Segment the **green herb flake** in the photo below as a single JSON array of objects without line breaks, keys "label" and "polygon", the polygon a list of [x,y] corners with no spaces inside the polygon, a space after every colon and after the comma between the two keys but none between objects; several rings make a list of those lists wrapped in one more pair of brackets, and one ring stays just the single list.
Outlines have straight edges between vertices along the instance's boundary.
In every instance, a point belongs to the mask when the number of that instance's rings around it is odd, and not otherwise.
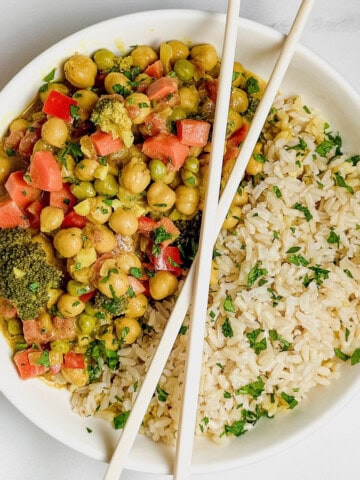
[{"label": "green herb flake", "polygon": [[302,152],[306,152],[305,151],[307,147],[307,143],[300,137],[298,137],[298,139],[299,143],[295,145],[290,147],[286,147],[286,150],[293,150]]},{"label": "green herb flake", "polygon": [[132,267],[131,267],[129,271],[130,275],[138,279],[142,277],[143,271],[142,273],[142,268]]},{"label": "green herb flake", "polygon": [[355,349],[351,356],[351,365],[354,365],[360,362],[360,348],[356,348],[358,349]]},{"label": "green herb flake", "polygon": [[188,327],[183,325],[182,325],[179,331],[180,336],[181,335],[185,335],[187,333]]},{"label": "green herb flake", "polygon": [[40,356],[36,363],[36,364],[41,365],[47,368],[50,368],[49,352],[47,349],[43,351]]},{"label": "green herb flake", "polygon": [[256,399],[261,395],[264,390],[265,385],[264,382],[260,376],[258,376],[256,381],[250,383],[241,387],[235,391],[235,395],[246,394],[251,396],[255,399]]},{"label": "green herb flake", "polygon": [[226,436],[233,435],[236,437],[238,437],[246,433],[245,424],[247,423],[243,420],[239,420],[230,425],[224,425],[224,430],[223,434],[228,435]]},{"label": "green herb flake", "polygon": [[92,433],[93,431],[91,428],[87,427],[86,429],[88,433]]},{"label": "green herb flake", "polygon": [[251,156],[255,159],[254,160],[260,163],[264,163],[263,164],[268,161],[267,160],[265,156],[266,155],[260,154],[254,154]]},{"label": "green herb flake", "polygon": [[297,266],[308,266],[310,262],[303,256],[301,255],[290,255],[287,260],[291,263]]},{"label": "green herb flake", "polygon": [[248,275],[247,282],[246,286],[249,287],[253,285],[257,280],[263,276],[267,275],[268,273],[267,269],[263,268],[260,268],[260,267],[262,263],[261,261],[257,261],[255,265],[250,271]]},{"label": "green herb flake", "polygon": [[258,336],[263,332],[265,331],[259,328],[255,329],[250,332],[246,333],[246,335],[248,339],[250,344],[250,348],[252,348],[258,356],[259,353],[267,348],[267,342],[266,337],[264,337],[259,341],[257,341]]},{"label": "green herb flake", "polygon": [[233,337],[234,333],[229,319],[227,316],[224,322],[221,327],[224,337]]},{"label": "green herb flake", "polygon": [[345,160],[345,162],[350,163],[354,166],[358,166],[357,165],[360,161],[360,155],[354,155],[356,156],[349,157],[349,158]]},{"label": "green herb flake", "polygon": [[164,390],[158,385],[157,384],[156,391],[158,398],[158,400],[162,402],[166,402],[167,398],[169,394],[169,393]]},{"label": "green herb flake", "polygon": [[55,70],[55,68],[51,70],[43,79],[43,81],[49,83],[53,81],[55,77],[56,68]]},{"label": "green herb flake", "polygon": [[305,217],[306,221],[308,221],[309,222],[313,217],[308,208],[299,203],[295,203],[292,208],[297,210],[303,213]]},{"label": "green herb flake", "polygon": [[117,416],[113,419],[114,428],[117,430],[119,429],[123,429],[125,426],[127,421],[130,414],[130,410],[128,410]]},{"label": "green herb flake", "polygon": [[277,198],[281,198],[282,196],[281,189],[280,191],[279,187],[275,186],[273,186],[273,190]]},{"label": "green herb flake", "polygon": [[336,244],[339,249],[340,240],[340,236],[336,234],[334,230],[331,227],[330,233],[327,239],[327,242],[330,244]]},{"label": "green herb flake", "polygon": [[346,189],[350,194],[354,194],[354,191],[352,187],[346,183],[345,179],[343,178],[339,172],[335,172],[334,175],[334,179],[335,185]]},{"label": "green herb flake", "polygon": [[301,250],[301,247],[299,246],[295,246],[290,248],[285,252],[288,254],[292,254],[296,253]]},{"label": "green herb flake", "polygon": [[232,300],[231,296],[227,295],[223,305],[224,311],[228,312],[232,312],[234,313],[236,311],[234,306]]},{"label": "green herb flake", "polygon": [[311,110],[305,105],[304,104],[303,108],[306,113],[311,114]]},{"label": "green herb flake", "polygon": [[254,94],[260,92],[258,80],[253,77],[249,77],[246,84],[246,89],[248,94]]},{"label": "green herb flake", "polygon": [[281,399],[282,397],[284,401],[285,400],[289,407],[291,409],[295,408],[298,404],[298,402],[295,398],[294,396],[286,394],[285,392],[281,392]]},{"label": "green herb flake", "polygon": [[271,329],[270,331],[269,329],[269,336],[270,338],[273,342],[278,341],[281,345],[281,351],[287,351],[290,349],[291,345],[291,343],[286,340],[278,334],[278,333],[275,329]]},{"label": "green herb flake", "polygon": [[347,361],[350,357],[351,356],[344,353],[339,349],[338,348],[334,348],[334,352],[337,357],[341,360],[343,361]]},{"label": "green herb flake", "polygon": [[231,397],[231,393],[227,391],[224,391],[223,393],[223,397],[226,399],[230,399]]}]

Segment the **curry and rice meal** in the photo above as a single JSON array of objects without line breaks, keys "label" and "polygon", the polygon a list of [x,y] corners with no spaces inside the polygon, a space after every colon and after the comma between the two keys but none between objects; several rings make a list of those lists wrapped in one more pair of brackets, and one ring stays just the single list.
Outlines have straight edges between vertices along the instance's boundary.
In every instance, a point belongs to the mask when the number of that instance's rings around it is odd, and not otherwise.
[{"label": "curry and rice meal", "polygon": [[[116,429],[123,428],[186,274],[196,254],[207,179],[220,60],[212,44],[190,46],[174,39],[157,46],[136,46],[122,56],[101,48],[90,56],[76,53],[64,62],[59,80],[54,69],[44,78],[34,102],[9,125],[0,146],[0,302],[2,330],[11,347],[19,376],[25,380],[37,377],[70,390],[72,409],[82,416],[94,415],[110,420]],[[224,443],[229,436],[241,436],[259,420],[296,407],[314,386],[328,384],[338,375],[341,362],[356,364],[360,361],[360,305],[358,293],[360,281],[360,156],[343,152],[342,137],[298,96],[286,98],[278,94],[214,246],[196,434]],[[185,319],[144,419],[141,431],[156,441],[174,445],[180,409],[188,326]],[[235,61],[223,159],[222,189],[227,181],[265,87],[262,79]]]}]

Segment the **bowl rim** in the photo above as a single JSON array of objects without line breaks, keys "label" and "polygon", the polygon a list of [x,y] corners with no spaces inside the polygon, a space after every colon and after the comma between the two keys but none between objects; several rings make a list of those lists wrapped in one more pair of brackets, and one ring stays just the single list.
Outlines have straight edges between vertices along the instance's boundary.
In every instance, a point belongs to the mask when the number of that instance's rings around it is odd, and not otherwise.
[{"label": "bowl rim", "polygon": [[[135,12],[123,15],[98,22],[81,29],[63,38],[47,48],[20,69],[0,91],[0,101],[7,96],[13,85],[39,62],[48,55],[49,51],[71,43],[81,36],[86,36],[94,30],[106,28],[107,25],[113,24],[118,21],[125,21],[128,17],[131,21],[151,15],[161,17],[176,16],[203,18],[209,16],[224,23],[226,14],[204,10],[175,8],[177,9],[159,9]],[[330,419],[348,403],[360,389],[360,382],[353,382],[338,402],[325,411],[320,413],[315,421],[301,430],[287,438],[286,442],[274,446],[268,445],[259,453],[255,453],[240,461],[236,459],[225,461],[222,465],[213,464],[207,465],[201,464],[193,465],[192,473],[196,474],[217,472],[225,470],[231,470],[263,459],[293,446],[319,428]],[[15,407],[33,423],[47,433],[68,446],[84,454],[100,460],[104,460],[99,456],[89,455],[88,449],[79,447],[77,443],[71,441],[61,432],[56,432],[38,418],[31,418],[24,407],[21,400],[12,395],[12,392],[8,391],[2,387],[4,382],[0,379],[0,387],[3,394]],[[360,95],[350,83],[332,66],[318,54],[313,52],[310,48],[303,46],[300,42],[297,46],[296,51],[313,62],[317,62],[322,71],[333,78],[337,83],[341,83],[349,92],[360,111]],[[281,41],[286,36],[273,28],[240,16],[238,24],[243,25],[251,30],[259,30],[273,41]],[[159,474],[169,473],[160,465],[150,471],[148,463],[142,463],[130,456],[125,467],[131,470]]]}]

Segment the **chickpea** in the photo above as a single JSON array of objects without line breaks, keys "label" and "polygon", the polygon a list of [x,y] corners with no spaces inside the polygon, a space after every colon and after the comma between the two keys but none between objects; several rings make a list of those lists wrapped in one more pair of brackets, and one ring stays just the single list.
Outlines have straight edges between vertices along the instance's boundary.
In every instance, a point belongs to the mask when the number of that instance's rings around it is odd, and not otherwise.
[{"label": "chickpea", "polygon": [[118,343],[116,338],[113,332],[113,328],[108,326],[105,326],[104,331],[100,337],[101,340],[104,341],[105,347],[106,349],[116,351],[118,348]]},{"label": "chickpea", "polygon": [[111,94],[115,93],[119,93],[119,87],[123,88],[123,89],[128,91],[130,94],[131,90],[131,87],[129,83],[129,79],[122,73],[118,72],[111,72],[106,75],[104,82],[104,85],[107,92]]},{"label": "chickpea", "polygon": [[60,289],[49,288],[47,292],[48,296],[48,299],[46,305],[47,309],[49,309],[49,310],[56,304],[60,297],[63,293],[64,292]]},{"label": "chickpea", "polygon": [[75,227],[60,230],[55,234],[53,242],[55,248],[63,257],[68,258],[75,256],[79,252],[82,247],[83,243],[82,238],[82,230]]},{"label": "chickpea", "polygon": [[240,207],[232,204],[225,219],[222,226],[223,229],[231,229],[233,228],[238,224],[241,217],[242,212]]},{"label": "chickpea", "polygon": [[81,120],[83,121],[87,120],[90,116],[95,105],[99,97],[96,93],[90,90],[81,89],[74,92],[73,98],[77,101],[78,111]]},{"label": "chickpea", "polygon": [[24,119],[25,118],[17,118],[12,121],[9,127],[9,131],[12,132],[23,130],[25,130],[29,127],[30,123],[29,121]]},{"label": "chickpea", "polygon": [[136,215],[131,211],[118,208],[118,209],[113,212],[109,220],[109,224],[112,229],[116,233],[120,234],[124,236],[129,236],[134,235],[138,228],[138,220]]},{"label": "chickpea", "polygon": [[121,176],[120,181],[121,185],[131,193],[135,194],[143,192],[149,184],[151,180],[151,176],[150,171],[145,163],[134,158],[124,166],[121,172]]},{"label": "chickpea", "polygon": [[93,246],[98,254],[106,253],[111,251],[115,248],[117,244],[115,235],[113,233],[107,226],[99,224],[91,224],[86,226],[84,230],[84,235],[87,237],[86,244],[88,243]]},{"label": "chickpea", "polygon": [[251,156],[246,168],[246,174],[254,176],[262,172],[263,171],[264,163],[261,162],[255,159],[253,155]]},{"label": "chickpea", "polygon": [[110,272],[106,277],[102,277],[98,282],[98,287],[99,291],[108,297],[113,299],[114,295],[119,297],[125,294],[129,287],[129,283],[128,278],[126,274],[122,272],[114,273],[116,272]]},{"label": "chickpea", "polygon": [[0,154],[0,181],[1,183],[5,182],[5,181],[9,175],[13,170],[13,159],[3,154]]},{"label": "chickpea", "polygon": [[203,70],[207,71],[211,70],[216,66],[218,59],[216,50],[213,45],[207,44],[199,45],[193,47],[190,51],[190,56],[193,60],[196,65]]},{"label": "chickpea", "polygon": [[182,168],[181,171],[181,177],[183,182],[186,186],[193,187],[198,186],[200,182],[199,177],[190,170],[186,169],[187,168]]},{"label": "chickpea", "polygon": [[175,206],[179,212],[185,215],[191,215],[195,213],[197,209],[200,197],[198,187],[191,187],[184,185],[179,185],[175,191],[176,195],[176,199]]},{"label": "chickpea", "polygon": [[75,280],[82,283],[89,283],[91,279],[92,270],[91,267],[85,267],[81,268],[75,260],[75,259],[72,258],[67,260],[67,270],[70,276]]},{"label": "chickpea", "polygon": [[233,199],[233,204],[238,206],[242,206],[248,203],[248,194],[246,190],[242,187],[238,187]]},{"label": "chickpea", "polygon": [[115,57],[114,53],[107,49],[103,48],[96,51],[93,56],[95,62],[99,70],[103,71],[105,70],[109,70],[114,67],[115,63]]},{"label": "chickpea", "polygon": [[39,315],[38,319],[40,326],[42,332],[45,333],[51,334],[54,330],[54,325],[52,321],[51,315],[47,312],[43,312]]},{"label": "chickpea", "polygon": [[164,212],[172,208],[175,203],[176,199],[176,195],[174,191],[169,186],[162,182],[154,182],[147,191],[147,200],[148,204],[152,210],[159,212]]},{"label": "chickpea", "polygon": [[195,86],[191,85],[187,86],[183,86],[179,88],[180,103],[180,107],[185,111],[189,113],[195,113],[198,109],[200,98],[199,93]]},{"label": "chickpea", "polygon": [[137,255],[133,253],[123,253],[118,257],[117,262],[118,265],[121,270],[128,275],[131,274],[131,270],[132,268],[139,269],[142,267],[141,262]]},{"label": "chickpea", "polygon": [[92,289],[91,285],[82,283],[74,280],[69,280],[67,284],[67,292],[71,295],[76,296],[80,296],[92,290]]},{"label": "chickpea", "polygon": [[242,88],[246,86],[246,71],[243,66],[243,65],[238,62],[234,62],[233,73],[233,77],[232,86],[235,87],[240,87]]},{"label": "chickpea", "polygon": [[127,317],[117,318],[114,322],[116,330],[117,337],[127,344],[131,344],[135,342],[135,340],[139,337],[142,332],[142,329],[139,323],[135,318]]},{"label": "chickpea", "polygon": [[42,91],[39,93],[40,99],[44,104],[50,92],[54,90],[64,94],[64,95],[68,95],[70,92],[69,87],[63,83],[57,82],[53,82],[46,85],[47,88]]},{"label": "chickpea", "polygon": [[50,117],[43,125],[41,131],[42,140],[46,143],[55,147],[60,148],[64,146],[68,136],[68,128],[66,124],[62,119],[55,117]]},{"label": "chickpea", "polygon": [[230,104],[230,108],[239,113],[243,113],[244,112],[248,109],[249,103],[248,97],[245,91],[238,88],[233,88],[231,93]]},{"label": "chickpea", "polygon": [[43,232],[48,233],[53,231],[60,227],[64,219],[64,209],[57,207],[47,206],[42,209],[40,216],[40,230]]},{"label": "chickpea", "polygon": [[67,80],[74,86],[80,88],[86,88],[91,87],[94,85],[97,72],[97,67],[94,61],[89,57],[85,55],[79,54],[75,54],[66,61],[64,65],[64,73]]},{"label": "chickpea", "polygon": [[76,296],[71,295],[65,292],[60,298],[57,303],[57,307],[60,313],[65,317],[69,317],[73,318],[81,314],[85,308],[85,304]]},{"label": "chickpea", "polygon": [[175,63],[177,60],[181,59],[185,59],[187,58],[189,54],[189,50],[188,46],[184,43],[178,40],[172,40],[168,42],[168,44],[171,48],[172,52],[171,58],[170,59],[171,63]]},{"label": "chickpea", "polygon": [[146,69],[146,67],[158,59],[158,55],[155,50],[149,46],[143,45],[137,47],[133,49],[130,55],[131,56],[132,64],[139,67],[142,71]]},{"label": "chickpea", "polygon": [[226,135],[229,136],[240,128],[241,128],[243,124],[243,120],[241,115],[237,112],[234,110],[230,108],[228,113],[227,126]]},{"label": "chickpea", "polygon": [[106,203],[105,198],[101,196],[97,196],[93,201],[93,205],[90,213],[85,217],[93,223],[102,224],[106,223],[109,219],[112,213],[112,207]]},{"label": "chickpea", "polygon": [[86,385],[89,381],[89,375],[87,369],[72,368],[64,367],[61,370],[61,374],[65,380],[65,381],[78,387],[80,387]]},{"label": "chickpea", "polygon": [[146,296],[143,294],[139,294],[134,297],[129,299],[126,310],[126,313],[128,316],[137,318],[143,316],[145,313],[148,305],[148,301]]},{"label": "chickpea", "polygon": [[178,280],[175,275],[168,271],[157,271],[154,276],[150,278],[149,283],[150,294],[153,299],[158,300],[162,300],[170,295],[174,294],[177,289],[178,285]]},{"label": "chickpea", "polygon": [[86,159],[81,160],[76,166],[74,170],[75,177],[82,181],[86,181],[90,182],[90,181],[94,180],[94,176],[95,172],[99,166],[99,162],[93,159],[88,158],[84,158]]},{"label": "chickpea", "polygon": [[133,124],[137,125],[143,123],[145,119],[151,112],[151,104],[150,100],[146,94],[142,93],[133,93],[126,98],[125,105]]}]

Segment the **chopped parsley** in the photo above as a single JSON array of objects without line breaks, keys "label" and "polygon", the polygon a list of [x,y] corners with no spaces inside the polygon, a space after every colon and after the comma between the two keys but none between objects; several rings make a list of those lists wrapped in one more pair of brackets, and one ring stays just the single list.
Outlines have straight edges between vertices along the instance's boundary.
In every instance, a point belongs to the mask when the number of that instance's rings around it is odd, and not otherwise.
[{"label": "chopped parsley", "polygon": [[343,178],[339,172],[335,172],[334,175],[334,179],[335,185],[346,189],[350,194],[354,194],[354,191],[352,187],[346,183],[345,179]]},{"label": "chopped parsley", "polygon": [[344,161],[350,163],[354,166],[358,166],[357,165],[360,161],[360,155],[354,155],[356,156],[349,157],[349,158]]},{"label": "chopped parsley", "polygon": [[259,92],[260,91],[259,84],[257,79],[253,77],[249,77],[246,83],[246,89],[248,94],[254,94]]},{"label": "chopped parsley", "polygon": [[123,429],[125,426],[128,418],[130,414],[130,410],[128,410],[113,418],[114,427],[116,430],[119,429]]},{"label": "chopped parsley", "polygon": [[255,399],[256,399],[261,395],[264,390],[264,386],[265,386],[264,382],[260,376],[258,376],[256,381],[250,383],[239,388],[235,391],[235,395],[237,395],[246,394],[251,396]]},{"label": "chopped parsley", "polygon": [[298,139],[299,143],[290,147],[286,147],[286,150],[293,150],[302,152],[306,152],[305,151],[307,147],[307,143],[300,137],[298,137]]},{"label": "chopped parsley", "polygon": [[309,267],[308,268],[314,272],[313,276],[309,278],[308,274],[306,274],[304,279],[303,284],[307,288],[311,282],[314,280],[319,287],[322,284],[324,280],[329,278],[329,275],[330,271],[322,268],[318,265]]},{"label": "chopped parsley", "polygon": [[282,196],[282,194],[279,188],[280,187],[274,186],[273,185],[273,190],[277,198],[281,198]]},{"label": "chopped parsley", "polygon": [[262,263],[261,261],[257,261],[255,265],[250,271],[248,275],[247,281],[247,285],[245,286],[249,287],[253,285],[258,279],[268,274],[268,270],[264,268],[260,268],[260,267]]},{"label": "chopped parsley", "polygon": [[291,409],[295,408],[298,404],[298,402],[295,398],[294,396],[286,394],[285,392],[281,392],[281,397],[288,405],[290,409]]},{"label": "chopped parsley", "polygon": [[336,234],[333,228],[331,228],[329,235],[327,239],[327,242],[330,244],[336,244],[339,249],[340,240],[340,236]]},{"label": "chopped parsley", "polygon": [[36,362],[39,365],[41,365],[47,368],[49,368],[50,367],[49,352],[46,348],[41,354],[39,358]]},{"label": "chopped parsley", "polygon": [[309,222],[313,217],[308,208],[299,203],[295,203],[292,208],[297,210],[303,213],[305,217],[306,221],[308,221]]},{"label": "chopped parsley", "polygon": [[231,296],[227,295],[223,305],[224,310],[227,312],[234,312],[236,311],[234,306],[232,300]]},{"label": "chopped parsley", "polygon": [[265,331],[259,328],[255,329],[250,332],[246,333],[246,335],[248,339],[250,344],[250,348],[252,348],[258,356],[259,353],[267,348],[267,342],[266,337],[264,337],[259,341],[257,341],[257,339],[262,332],[264,332]]},{"label": "chopped parsley", "polygon": [[156,390],[157,396],[159,401],[164,402],[166,402],[167,398],[169,394],[169,393],[164,390],[158,385],[157,384]]},{"label": "chopped parsley", "polygon": [[278,341],[281,345],[281,351],[287,351],[291,347],[291,343],[286,340],[278,334],[278,333],[275,329],[271,329],[270,331],[269,329],[269,336],[270,338],[273,342]]},{"label": "chopped parsley", "polygon": [[224,322],[221,327],[224,337],[233,337],[234,333],[229,319],[227,316]]}]

